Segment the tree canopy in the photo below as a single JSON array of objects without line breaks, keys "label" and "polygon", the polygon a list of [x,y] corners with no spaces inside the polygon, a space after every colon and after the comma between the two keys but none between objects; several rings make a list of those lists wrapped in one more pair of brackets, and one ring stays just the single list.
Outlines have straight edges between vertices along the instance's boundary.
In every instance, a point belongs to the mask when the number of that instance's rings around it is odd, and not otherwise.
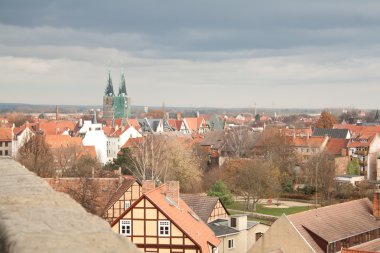
[{"label": "tree canopy", "polygon": [[321,115],[315,125],[318,128],[332,128],[335,123],[336,125],[336,120],[334,116],[326,111],[323,111],[321,114]]}]

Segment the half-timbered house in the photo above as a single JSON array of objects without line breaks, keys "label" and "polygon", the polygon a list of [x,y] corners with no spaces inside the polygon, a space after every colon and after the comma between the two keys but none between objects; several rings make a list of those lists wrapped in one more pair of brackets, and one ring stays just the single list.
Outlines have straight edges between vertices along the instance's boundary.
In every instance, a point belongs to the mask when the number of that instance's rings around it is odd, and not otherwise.
[{"label": "half-timbered house", "polygon": [[111,223],[117,218],[126,210],[130,207],[132,203],[138,199],[142,194],[141,184],[133,177],[129,176],[125,176],[123,181],[118,188],[107,204],[103,214],[103,218],[110,223]]},{"label": "half-timbered house", "polygon": [[227,220],[229,213],[220,200],[219,197],[207,196],[196,194],[180,194],[180,198],[185,201],[188,206],[206,223],[208,223],[218,219],[222,219]]},{"label": "half-timbered house", "polygon": [[213,253],[220,241],[211,230],[179,196],[179,187],[178,182],[172,181],[155,188],[153,184],[151,187],[145,187],[143,182],[143,195],[136,201],[119,217],[111,224],[113,230],[118,233],[127,237],[136,245],[145,252],[166,253]]}]

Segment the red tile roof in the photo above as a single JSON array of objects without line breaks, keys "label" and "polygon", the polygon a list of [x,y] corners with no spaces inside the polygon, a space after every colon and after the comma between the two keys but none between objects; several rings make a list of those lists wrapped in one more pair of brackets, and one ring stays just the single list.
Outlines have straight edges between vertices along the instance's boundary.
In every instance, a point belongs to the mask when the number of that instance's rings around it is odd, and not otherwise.
[{"label": "red tile roof", "polygon": [[324,141],[325,141],[325,137],[313,136],[309,137],[296,137],[292,140],[294,145],[298,147],[312,147],[316,148],[321,147]]},{"label": "red tile roof", "polygon": [[0,128],[0,140],[3,141],[11,141],[12,139],[12,128]]},{"label": "red tile roof", "polygon": [[95,146],[83,146],[83,151],[82,155],[88,155],[92,158],[95,159],[97,158]]},{"label": "red tile roof", "polygon": [[76,123],[75,123],[71,121],[49,121],[41,120],[38,124],[37,130],[41,130],[47,135],[55,135],[64,133],[67,129],[68,130],[74,131],[75,129]]},{"label": "red tile roof", "polygon": [[68,135],[46,135],[46,143],[52,148],[58,148],[62,147],[75,146],[81,147],[82,145],[82,139],[79,137],[72,137]]},{"label": "red tile roof", "polygon": [[209,253],[208,245],[218,246],[220,242],[218,238],[214,234],[210,228],[203,222],[183,200],[179,198],[178,207],[169,203],[166,196],[167,187],[165,184],[144,194],[128,209],[117,219],[110,225],[113,226],[129,212],[136,205],[144,198],[148,199],[152,204],[166,216],[180,229],[192,240],[201,248],[201,252]]},{"label": "red tile roof", "polygon": [[380,136],[380,125],[372,126],[362,126],[347,124],[334,124],[333,128],[340,129],[346,129],[350,130],[351,133],[356,134],[373,134],[378,133]]},{"label": "red tile roof", "polygon": [[377,220],[372,214],[372,202],[366,198],[365,199],[361,199],[333,205],[307,211],[287,216],[289,220],[301,234],[304,239],[308,242],[317,253],[325,252],[318,245],[308,230],[327,242],[337,241],[343,239],[375,229],[380,228],[380,220]]},{"label": "red tile roof", "polygon": [[107,135],[109,137],[119,137],[121,135],[130,128],[130,126],[124,127],[114,127],[106,126],[102,128],[106,136]]},{"label": "red tile roof", "polygon": [[137,119],[128,119],[127,122],[128,125],[133,126],[138,132],[141,128],[140,124],[139,124]]},{"label": "red tile roof", "polygon": [[342,153],[342,149],[347,149],[349,141],[350,140],[345,139],[335,138],[330,138],[327,143],[326,148],[327,153],[333,155],[341,155]]}]

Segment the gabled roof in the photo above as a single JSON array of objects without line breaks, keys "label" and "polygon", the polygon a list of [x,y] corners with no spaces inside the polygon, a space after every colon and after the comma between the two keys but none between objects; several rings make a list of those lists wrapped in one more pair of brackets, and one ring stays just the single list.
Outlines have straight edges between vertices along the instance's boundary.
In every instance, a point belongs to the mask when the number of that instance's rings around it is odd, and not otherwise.
[{"label": "gabled roof", "polygon": [[52,148],[58,148],[63,147],[76,146],[81,147],[82,145],[82,138],[78,137],[72,137],[68,135],[46,135],[46,143]]},{"label": "gabled roof", "polygon": [[207,246],[210,244],[217,247],[220,242],[218,238],[214,234],[210,228],[199,218],[197,216],[185,202],[179,197],[178,206],[174,205],[170,203],[166,194],[167,190],[167,186],[165,184],[144,194],[129,208],[110,225],[113,226],[138,204],[141,200],[145,198],[149,200],[156,208],[166,216],[196,244],[201,248],[201,251],[205,253],[209,251]]},{"label": "gabled roof", "polygon": [[111,137],[118,137],[120,136],[130,128],[132,126],[122,127],[114,127],[106,126],[102,128],[106,136]]},{"label": "gabled roof", "polygon": [[333,205],[307,211],[287,216],[288,219],[294,226],[313,249],[318,253],[324,252],[318,245],[315,239],[315,235],[323,240],[327,242],[333,242],[343,239],[375,229],[380,228],[380,220],[377,220],[372,214],[372,202],[366,198],[365,199],[361,199]]},{"label": "gabled roof", "polygon": [[138,130],[141,128],[139,123],[137,119],[127,119],[127,124],[134,127],[137,131]]},{"label": "gabled roof", "polygon": [[299,147],[305,147],[320,148],[323,144],[325,140],[326,137],[314,136],[310,136],[312,137],[296,137],[292,139],[294,146]]},{"label": "gabled roof", "polygon": [[[213,210],[219,199],[218,197],[207,196],[203,195],[195,194],[180,194],[181,199],[184,200],[189,207],[206,223],[207,223],[210,216]],[[226,208],[226,212],[228,215],[228,212]]]},{"label": "gabled roof", "polygon": [[333,128],[336,129],[347,129],[351,131],[351,133],[356,134],[373,134],[377,133],[380,134],[380,125],[370,126],[365,126],[361,125],[361,126],[349,124],[334,124]]},{"label": "gabled roof", "polygon": [[338,129],[320,128],[314,128],[312,134],[312,136],[326,136],[326,135],[332,138],[339,138],[346,139],[349,133],[349,130],[347,129]]},{"label": "gabled roof", "polygon": [[333,155],[341,155],[342,153],[342,149],[347,149],[349,141],[348,139],[344,139],[340,138],[339,139],[335,138],[330,138],[327,143],[326,148],[327,153]]},{"label": "gabled roof", "polygon": [[212,146],[216,148],[223,146],[225,142],[225,132],[222,130],[217,130],[215,131],[210,131],[205,134],[205,137],[203,141],[199,143],[201,144],[199,145],[206,146]]},{"label": "gabled roof", "polygon": [[120,199],[127,190],[136,182],[137,182],[135,178],[131,176],[124,176],[123,179],[123,181],[116,191],[110,199],[108,203],[107,203],[103,212],[103,214]]},{"label": "gabled roof", "polygon": [[198,131],[202,126],[202,122],[203,124],[204,120],[202,117],[188,117],[184,118],[184,120],[186,123],[188,127],[191,131]]},{"label": "gabled roof", "polygon": [[12,128],[0,128],[0,140],[3,141],[11,141],[12,139]]},{"label": "gabled roof", "polygon": [[40,128],[35,130],[41,130],[47,135],[52,135],[61,134],[68,130],[74,131],[75,129],[76,124],[74,122],[70,121],[47,121],[41,120],[38,124],[38,128]]}]

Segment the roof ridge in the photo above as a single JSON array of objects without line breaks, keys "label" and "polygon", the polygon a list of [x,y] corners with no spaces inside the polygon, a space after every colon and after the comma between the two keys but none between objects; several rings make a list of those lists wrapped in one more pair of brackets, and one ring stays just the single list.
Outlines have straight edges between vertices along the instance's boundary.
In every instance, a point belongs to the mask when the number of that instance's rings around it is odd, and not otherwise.
[{"label": "roof ridge", "polygon": [[294,217],[298,215],[304,214],[308,212],[317,211],[323,209],[332,208],[330,207],[341,205],[350,203],[359,201],[366,200],[366,199],[370,201],[367,197],[365,198],[357,199],[335,204],[321,207],[307,210],[302,212],[296,213],[289,215],[285,215],[288,217]]}]

